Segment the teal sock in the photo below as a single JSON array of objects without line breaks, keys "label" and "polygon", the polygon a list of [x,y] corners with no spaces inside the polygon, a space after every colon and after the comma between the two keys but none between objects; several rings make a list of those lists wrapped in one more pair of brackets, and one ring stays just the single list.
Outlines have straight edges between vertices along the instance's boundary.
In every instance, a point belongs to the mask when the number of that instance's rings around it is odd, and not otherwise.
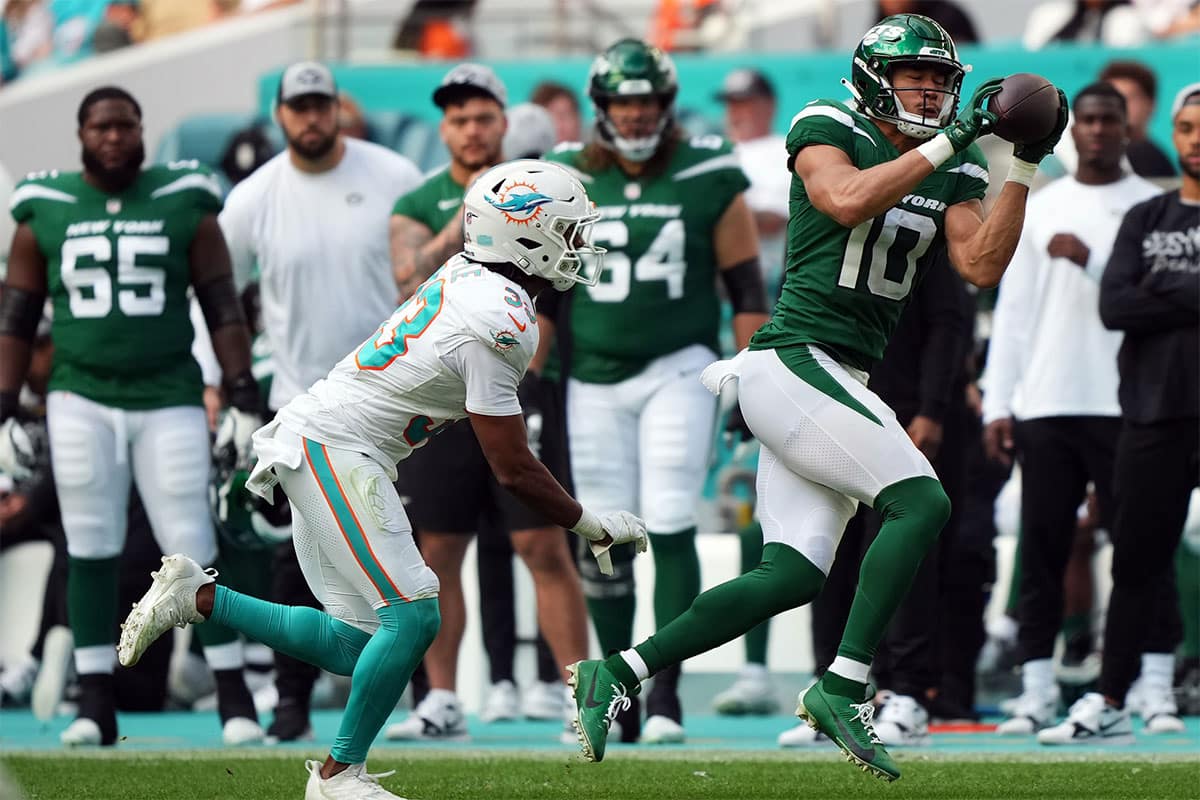
[{"label": "teal sock", "polygon": [[651,674],[736,638],[773,615],[810,602],[824,583],[825,575],[803,555],[786,545],[773,541],[764,547],[762,561],[754,570],[700,594],[687,610],[635,648],[646,664]]},{"label": "teal sock", "polygon": [[691,528],[672,534],[648,533],[655,564],[654,607],[657,628],[664,626],[688,609],[699,593],[701,580],[699,561],[695,543],[696,529]]},{"label": "teal sock", "polygon": [[100,559],[88,559],[68,557],[67,592],[68,617],[76,649],[94,646],[115,644],[119,574],[119,557]]},{"label": "teal sock", "polygon": [[[754,569],[761,562],[763,549],[763,533],[761,525],[757,520],[739,530],[741,562],[741,572],[744,574]],[[752,664],[766,665],[769,639],[770,620],[768,619],[757,625],[744,635],[746,662]]]},{"label": "teal sock", "polygon": [[922,476],[901,481],[885,488],[876,498],[874,506],[884,520],[879,533],[862,560],[859,580],[837,655],[865,664],[871,664],[880,640],[895,611],[903,600],[928,549],[936,540],[949,515],[951,504],[937,479]]},{"label": "teal sock", "polygon": [[399,700],[414,670],[436,635],[440,625],[440,615],[437,598],[428,598],[406,603],[399,602],[376,609],[381,625],[362,649],[352,675],[350,695],[330,754],[336,761],[351,764],[364,762],[371,745]]},{"label": "teal sock", "polygon": [[316,609],[300,606],[290,606],[259,600],[217,584],[211,620],[234,629],[280,652],[339,675],[351,675],[362,651],[370,639],[370,634]]}]

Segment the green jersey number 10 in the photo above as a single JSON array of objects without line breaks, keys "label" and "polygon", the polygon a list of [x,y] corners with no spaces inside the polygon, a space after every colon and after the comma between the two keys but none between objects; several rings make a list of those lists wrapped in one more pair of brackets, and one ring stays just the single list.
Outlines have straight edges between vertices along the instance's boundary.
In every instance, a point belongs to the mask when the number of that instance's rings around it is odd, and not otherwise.
[{"label": "green jersey number 10", "polygon": [[620,219],[598,222],[593,229],[593,240],[609,249],[604,258],[604,270],[606,274],[597,285],[588,287],[590,298],[596,302],[622,302],[629,296],[633,282],[665,281],[668,299],[675,300],[684,296],[684,280],[687,267],[685,259],[685,231],[683,219],[671,219],[664,224],[646,251],[633,263],[623,249],[629,246],[629,229]]},{"label": "green jersey number 10", "polygon": [[[866,220],[852,229],[848,239],[838,282],[839,287],[858,289],[860,270],[865,267],[868,271],[866,288],[874,295],[894,300],[903,300],[911,290],[918,260],[925,254],[937,233],[937,224],[932,218],[894,207],[883,216]],[[877,234],[873,248],[863,256],[866,243],[875,230]],[[899,281],[888,277],[889,268],[892,275],[901,274]]]}]

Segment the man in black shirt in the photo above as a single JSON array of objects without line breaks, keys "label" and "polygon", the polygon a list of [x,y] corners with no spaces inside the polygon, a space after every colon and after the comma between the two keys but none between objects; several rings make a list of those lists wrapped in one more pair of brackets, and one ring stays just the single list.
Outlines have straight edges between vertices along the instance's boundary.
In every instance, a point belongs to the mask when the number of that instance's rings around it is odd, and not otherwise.
[{"label": "man in black shirt", "polygon": [[1173,139],[1184,176],[1181,188],[1132,206],[1124,218],[1101,282],[1100,311],[1105,327],[1126,332],[1118,358],[1123,425],[1113,472],[1117,507],[1113,522],[1113,588],[1109,605],[1099,693],[1089,693],[1072,707],[1066,722],[1038,733],[1041,744],[1096,743],[1131,743],[1133,739],[1125,697],[1138,672],[1141,653],[1142,683],[1157,686],[1155,709],[1144,703],[1140,709],[1148,732],[1182,732],[1170,694],[1172,656],[1181,629],[1172,565],[1200,468],[1200,144],[1200,82],[1180,91],[1173,106]]}]

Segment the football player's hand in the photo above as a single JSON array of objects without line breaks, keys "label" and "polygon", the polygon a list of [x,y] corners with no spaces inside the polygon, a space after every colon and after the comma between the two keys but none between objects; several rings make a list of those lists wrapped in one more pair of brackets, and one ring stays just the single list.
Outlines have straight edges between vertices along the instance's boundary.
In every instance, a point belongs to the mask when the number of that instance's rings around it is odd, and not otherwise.
[{"label": "football player's hand", "polygon": [[1051,133],[1040,141],[1028,144],[1018,144],[1014,146],[1013,154],[1014,158],[1033,164],[1037,164],[1047,156],[1053,152],[1067,126],[1069,116],[1067,99],[1064,91],[1059,88],[1059,114],[1057,122]]},{"label": "football player's hand", "polygon": [[625,511],[603,513],[595,518],[599,525],[599,538],[593,538],[593,531],[575,530],[589,540],[589,548],[602,574],[607,575],[613,574],[613,567],[610,550],[615,545],[629,543],[633,543],[637,553],[646,552],[648,545],[648,540],[645,523],[637,516]]},{"label": "football player's hand", "polygon": [[987,109],[987,99],[1000,91],[1003,78],[992,78],[979,86],[953,123],[944,130],[956,153],[961,153],[980,136],[989,132],[997,119],[996,114]]},{"label": "football player's hand", "polygon": [[935,459],[942,443],[943,437],[943,424],[927,416],[917,415],[911,421],[906,431],[914,445],[931,461]]},{"label": "football player's hand", "polygon": [[28,434],[15,416],[11,416],[0,425],[0,471],[21,482],[31,477],[36,466],[36,452],[32,441]]},{"label": "football player's hand", "polygon": [[261,418],[255,414],[231,407],[226,410],[217,431],[214,447],[215,458],[228,458],[232,452],[234,465],[242,469],[248,469],[253,462],[252,445],[252,436],[263,424]]},{"label": "football player's hand", "polygon": [[1047,246],[1047,253],[1053,258],[1064,258],[1081,267],[1087,268],[1091,250],[1077,237],[1073,234],[1067,233],[1057,233],[1052,237]]}]

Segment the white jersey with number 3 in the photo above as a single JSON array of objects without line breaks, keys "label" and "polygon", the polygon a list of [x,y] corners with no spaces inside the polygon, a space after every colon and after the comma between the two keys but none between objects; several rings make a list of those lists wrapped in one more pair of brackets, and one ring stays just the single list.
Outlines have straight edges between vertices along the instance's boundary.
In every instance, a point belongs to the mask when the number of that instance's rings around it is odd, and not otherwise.
[{"label": "white jersey with number 3", "polygon": [[[447,424],[466,417],[468,412],[494,416],[521,414],[516,389],[537,346],[538,334],[533,304],[523,288],[487,268],[457,256],[445,264],[364,343],[340,361],[327,376],[281,409],[274,422],[254,437],[269,450],[270,428],[277,424],[315,442],[372,456],[395,478],[395,465]],[[270,454],[259,451],[260,461],[271,461]]]}]

